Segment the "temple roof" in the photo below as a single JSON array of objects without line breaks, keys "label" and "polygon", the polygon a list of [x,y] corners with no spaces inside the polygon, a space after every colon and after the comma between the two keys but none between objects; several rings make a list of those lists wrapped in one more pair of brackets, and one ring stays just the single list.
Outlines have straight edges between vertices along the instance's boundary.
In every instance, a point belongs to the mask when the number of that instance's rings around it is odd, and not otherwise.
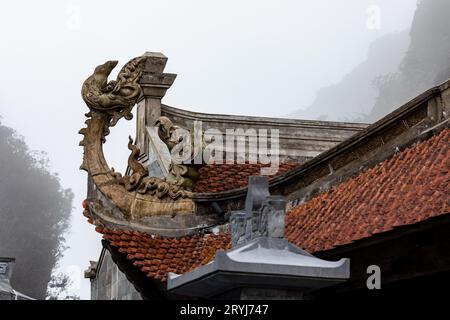
[{"label": "temple roof", "polygon": [[[291,209],[286,218],[286,238],[292,243],[312,253],[326,250],[345,245],[397,227],[415,223],[450,212],[450,129],[446,128],[437,135],[403,150],[381,163],[338,185],[306,202]],[[97,231],[103,234],[103,238],[108,241],[151,278],[166,281],[168,272],[182,274],[210,262],[214,257],[217,250],[226,250],[232,247],[228,232],[208,233],[176,238],[165,238],[131,230],[113,230],[97,227]]]},{"label": "temple roof", "polygon": [[[82,88],[82,97],[90,111],[86,115],[86,126],[79,131],[83,138],[80,144],[85,151],[81,168],[88,172],[88,197],[92,219],[111,229],[126,227],[161,236],[181,236],[195,233],[206,228],[212,228],[224,221],[223,213],[240,207],[245,199],[246,188],[248,177],[257,174],[268,174],[274,182],[295,168],[366,128],[366,124],[303,120],[197,113],[163,105],[160,101],[176,79],[176,74],[163,72],[168,58],[160,53],[148,52],[143,55],[132,59],[122,67],[115,81],[107,80],[118,61],[108,61],[98,67],[84,82]],[[133,119],[132,109],[136,106],[136,140],[129,137],[128,146],[130,152],[127,169],[124,174],[117,172],[107,163],[103,148],[109,134],[118,121]]]},{"label": "temple roof", "polygon": [[0,300],[34,300],[34,299],[22,293],[15,290],[12,286],[10,282],[11,277],[13,272],[15,262],[15,258],[0,257]]},{"label": "temple roof", "polygon": [[447,128],[437,135],[397,153],[389,159],[371,168],[292,209],[287,217],[286,230],[287,238],[292,242],[311,252],[327,250],[401,226],[412,224],[440,215],[450,213],[450,129]]},{"label": "temple roof", "polygon": [[[398,227],[406,227],[449,213],[450,203],[450,133],[448,117],[450,113],[450,81],[430,89],[365,129],[334,124],[294,123],[280,121],[277,125],[291,125],[294,131],[285,131],[285,157],[281,159],[279,171],[269,178],[270,194],[287,197],[289,210],[286,218],[285,237],[294,245],[311,253],[316,253],[343,247],[357,241],[364,241],[375,235],[382,234]],[[178,196],[180,185],[171,185],[161,179],[156,182],[137,160],[150,162],[149,158],[130,158],[129,163],[138,174],[123,177],[107,170],[107,165],[102,156],[98,157],[95,151],[101,150],[100,139],[105,137],[105,133],[98,129],[106,124],[104,114],[90,119],[84,134],[85,154],[90,180],[88,198],[84,205],[84,213],[114,250],[121,254],[149,278],[165,284],[169,272],[184,274],[211,262],[219,250],[231,250],[229,212],[244,208],[248,178],[260,174],[261,165],[247,164],[231,164],[201,165],[196,168],[200,176],[191,192],[182,191],[183,196]],[[295,157],[296,141],[303,146],[297,150],[313,147],[318,135],[322,144],[325,140],[327,126],[332,129],[333,143],[326,149],[323,143],[313,157]],[[195,113],[186,114],[177,109],[164,107],[161,112],[169,111],[171,116],[187,128],[195,118]],[[225,120],[257,124],[257,119],[237,119],[233,116],[221,116],[203,115],[207,122],[226,126]],[[145,123],[144,111],[147,104],[140,101],[141,122]],[[130,141],[129,147],[135,157],[140,151]],[[341,131],[347,131],[348,137],[339,143],[336,137],[344,138]],[[145,148],[144,137],[141,130],[140,145]]]},{"label": "temple roof", "polygon": [[[247,187],[248,180],[249,176],[260,175],[261,167],[265,167],[261,164],[248,164],[213,164],[204,166],[199,169],[200,177],[195,186],[194,192],[205,193],[214,193]],[[298,167],[300,163],[292,161],[288,162],[284,162],[279,164],[279,169],[275,175],[269,176],[271,178],[285,173],[294,168]]]},{"label": "temple roof", "polygon": [[96,231],[102,233],[105,240],[109,241],[111,245],[117,248],[118,252],[125,254],[127,258],[137,267],[149,277],[162,281],[166,281],[168,272],[183,274],[209,262],[214,258],[216,251],[220,249],[225,250],[229,249],[231,244],[230,239],[228,234],[223,232],[216,234],[211,233],[189,236],[173,238],[165,238],[131,230],[112,230],[105,228],[97,227]]}]

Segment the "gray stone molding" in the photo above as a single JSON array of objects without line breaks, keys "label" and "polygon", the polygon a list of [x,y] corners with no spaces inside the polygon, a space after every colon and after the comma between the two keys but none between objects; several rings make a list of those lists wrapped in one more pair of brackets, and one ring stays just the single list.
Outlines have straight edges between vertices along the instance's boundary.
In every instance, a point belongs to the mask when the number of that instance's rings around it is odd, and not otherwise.
[{"label": "gray stone molding", "polygon": [[328,261],[317,258],[290,243],[285,239],[260,237],[245,244],[238,246],[227,252],[218,251],[214,260],[210,263],[183,275],[169,273],[168,284],[168,289],[177,294],[195,297],[213,298],[233,289],[240,288],[294,289],[298,292],[305,292],[344,282],[350,277],[350,259],[342,259],[338,261]]},{"label": "gray stone molding", "polygon": [[287,241],[284,237],[286,206],[286,198],[282,196],[271,196],[268,187],[268,178],[264,176],[250,176],[245,207],[245,211],[232,212],[230,219],[231,229],[232,249],[226,252],[221,250],[217,252],[213,261],[190,272],[182,275],[169,273],[168,284],[168,289],[177,294],[195,297],[216,298],[225,297],[235,291],[241,300],[250,295],[255,298],[281,297],[279,290],[292,290],[283,299],[293,298],[298,299],[303,298],[303,293],[342,282],[349,278],[350,274],[349,259],[342,259],[336,262],[321,260]]},{"label": "gray stone molding", "polygon": [[245,206],[245,211],[236,211],[231,213],[230,220],[231,237],[233,246],[241,245],[259,237],[284,238],[284,228],[286,209],[286,198],[282,196],[271,196],[269,192],[268,179],[266,176],[250,176],[249,181]]},{"label": "gray stone molding", "polygon": [[175,80],[177,75],[163,72],[168,59],[164,54],[156,52],[147,52],[143,55],[146,59],[144,73],[139,82],[142,88],[143,94],[137,105],[137,131],[136,144],[140,149],[144,157],[149,153],[148,141],[146,141],[147,135],[146,128],[147,126],[152,127],[157,119],[161,116],[161,100],[165,95],[166,92],[171,86]]},{"label": "gray stone molding", "polygon": [[203,130],[207,130],[211,128],[218,129],[225,135],[226,129],[243,129],[244,131],[248,129],[279,129],[280,151],[280,158],[297,160],[303,162],[329,149],[367,127],[367,124],[322,121],[261,117],[199,113],[177,108],[162,104],[161,107],[161,115],[166,116],[173,120],[177,125],[186,129],[192,128],[195,121],[202,121]]}]

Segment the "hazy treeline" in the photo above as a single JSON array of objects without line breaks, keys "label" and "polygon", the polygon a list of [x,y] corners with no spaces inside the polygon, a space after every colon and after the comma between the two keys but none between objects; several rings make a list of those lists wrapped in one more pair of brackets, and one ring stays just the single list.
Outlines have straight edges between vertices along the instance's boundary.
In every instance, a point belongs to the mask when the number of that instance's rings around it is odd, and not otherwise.
[{"label": "hazy treeline", "polygon": [[13,273],[12,284],[15,289],[37,299],[44,299],[47,294],[47,286],[51,278],[52,272],[64,250],[64,235],[69,226],[73,195],[71,189],[62,189],[57,175],[49,172],[45,155],[30,151],[21,137],[12,129],[0,123],[0,256],[17,258]]}]

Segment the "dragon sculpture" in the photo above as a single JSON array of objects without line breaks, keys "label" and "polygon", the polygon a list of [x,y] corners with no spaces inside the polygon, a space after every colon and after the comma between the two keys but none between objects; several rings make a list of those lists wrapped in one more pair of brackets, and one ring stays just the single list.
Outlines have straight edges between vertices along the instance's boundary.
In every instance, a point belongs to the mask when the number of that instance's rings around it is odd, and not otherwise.
[{"label": "dragon sculpture", "polygon": [[[133,208],[139,208],[140,212],[152,212],[158,215],[182,213],[192,211],[191,192],[185,190],[180,182],[167,181],[159,178],[148,176],[148,170],[137,160],[140,153],[139,149],[134,145],[130,136],[128,146],[131,154],[128,160],[128,165],[131,170],[131,175],[123,176],[109,168],[103,153],[103,146],[110,129],[123,117],[128,120],[132,119],[132,109],[143,93],[139,81],[144,71],[145,57],[138,57],[129,61],[120,71],[115,81],[108,81],[108,77],[117,64],[117,61],[109,61],[95,68],[94,73],[84,81],[81,92],[82,97],[90,110],[86,115],[86,128],[81,129],[79,133],[85,137],[79,144],[84,147],[84,156],[81,168],[89,173],[96,187],[105,195],[123,212],[126,217],[131,218]],[[165,201],[166,196],[170,198],[170,202]]]}]

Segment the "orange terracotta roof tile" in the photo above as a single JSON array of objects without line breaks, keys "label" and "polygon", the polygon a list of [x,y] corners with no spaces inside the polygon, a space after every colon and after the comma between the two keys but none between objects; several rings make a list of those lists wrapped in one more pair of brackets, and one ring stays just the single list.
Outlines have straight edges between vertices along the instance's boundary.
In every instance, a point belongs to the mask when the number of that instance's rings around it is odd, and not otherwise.
[{"label": "orange terracotta roof tile", "polygon": [[[330,249],[392,229],[398,226],[412,224],[450,212],[450,129],[445,129],[438,135],[404,150],[381,163],[334,187],[291,210],[286,217],[286,236],[289,241],[312,253]],[[194,235],[176,238],[164,238],[133,230],[113,230],[96,225],[96,231],[102,233],[104,239],[108,241],[151,278],[166,281],[168,272],[183,274],[212,261],[218,249],[227,250],[231,248],[230,237],[227,233]],[[85,207],[84,215],[90,219],[89,210]],[[222,184],[218,184],[220,190],[225,190]],[[204,190],[212,190],[208,187]]]},{"label": "orange terracotta roof tile", "polygon": [[419,222],[438,215],[449,213],[450,209],[450,129],[445,129],[440,134],[406,149],[383,162],[315,197],[309,201],[298,206],[289,212],[286,218],[286,233],[289,241],[311,252],[326,250],[383,232],[391,230],[395,227]]},{"label": "orange terracotta roof tile", "polygon": [[[226,191],[239,188],[243,188],[247,186],[249,176],[260,175],[261,169],[266,166],[261,164],[251,164],[247,163],[243,164],[228,164],[212,164],[203,166],[199,170],[200,177],[195,186],[194,192],[209,193],[223,192]],[[291,161],[289,162],[284,162],[279,164],[279,169],[276,174],[268,177],[271,178],[280,175],[300,165],[298,162]]]},{"label": "orange terracotta roof tile", "polygon": [[[152,236],[145,233],[133,232],[133,237],[129,236],[130,231],[126,230],[113,230],[106,228],[95,228],[98,232],[102,233],[105,240],[109,241],[111,245],[117,248],[119,252],[126,254],[127,259],[133,262],[136,267],[138,267],[150,277],[163,281],[167,281],[167,273],[172,272],[182,274],[190,271],[201,265],[207,264],[213,259],[217,250],[228,250],[232,244],[228,235],[224,233],[214,234],[208,234],[187,236],[179,238],[164,238],[157,236]],[[122,239],[116,242],[115,239]]]}]

